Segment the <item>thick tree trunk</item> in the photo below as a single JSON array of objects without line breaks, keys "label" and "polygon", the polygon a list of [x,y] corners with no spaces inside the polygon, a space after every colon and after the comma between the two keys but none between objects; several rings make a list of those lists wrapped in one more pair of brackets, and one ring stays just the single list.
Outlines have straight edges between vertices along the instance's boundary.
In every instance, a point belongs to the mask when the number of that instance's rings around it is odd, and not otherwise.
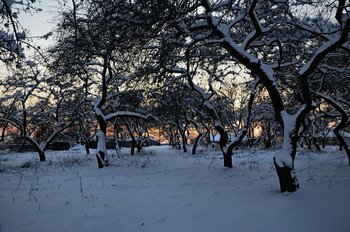
[{"label": "thick tree trunk", "polygon": [[276,158],[274,157],[273,159],[280,185],[280,190],[282,193],[287,191],[289,192],[293,192],[299,189],[299,185],[296,176],[295,178],[295,173],[293,165],[291,168],[289,165],[284,164],[281,166],[276,162]]},{"label": "thick tree trunk", "polygon": [[299,130],[296,117],[289,117],[289,120],[284,120],[284,133],[282,149],[279,151],[277,151],[273,159],[275,167],[280,184],[280,190],[282,193],[287,191],[289,192],[293,192],[299,189],[299,184],[295,174],[294,167],[294,161],[296,153],[297,142],[299,141],[299,137],[297,133]]},{"label": "thick tree trunk", "polygon": [[99,130],[97,134],[97,149],[96,156],[98,164],[98,167],[101,168],[105,166],[109,166],[107,154],[106,141],[107,123],[104,118],[102,111],[103,105],[106,103],[107,99],[107,86],[106,75],[108,67],[109,60],[109,56],[107,54],[104,58],[104,63],[102,75],[101,77],[102,81],[102,93],[101,98],[98,103],[94,108],[95,108],[95,112],[96,116],[99,126]]},{"label": "thick tree trunk", "polygon": [[39,151],[38,152],[40,161],[46,161],[46,159],[45,152],[41,150]]},{"label": "thick tree trunk", "polygon": [[224,162],[224,167],[232,168],[233,167],[232,160],[232,154],[223,153],[225,154],[223,154]]},{"label": "thick tree trunk", "polygon": [[102,130],[101,129],[103,129],[107,128],[102,125],[102,128],[100,123],[100,129],[98,132],[97,135],[97,147],[96,156],[99,168],[103,168],[105,166],[109,166],[109,161],[107,156],[106,139],[106,133]]},{"label": "thick tree trunk", "polygon": [[216,128],[220,135],[220,139],[219,144],[223,155],[224,163],[224,167],[232,168],[233,167],[232,160],[232,153],[227,153],[226,149],[228,140],[228,134],[226,130],[221,126],[216,126]]}]

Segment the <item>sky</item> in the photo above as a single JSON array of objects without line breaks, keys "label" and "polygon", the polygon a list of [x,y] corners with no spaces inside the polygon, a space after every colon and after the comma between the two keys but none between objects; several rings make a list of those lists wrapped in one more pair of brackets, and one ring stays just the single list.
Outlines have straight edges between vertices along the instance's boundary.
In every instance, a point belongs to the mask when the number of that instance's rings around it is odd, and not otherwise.
[{"label": "sky", "polygon": [[[28,13],[22,12],[19,15],[19,22],[25,29],[29,31],[30,36],[42,36],[52,31],[56,23],[54,19],[58,12],[60,8],[57,0],[47,0],[38,2],[33,5],[35,7],[43,10],[39,12],[32,12]],[[42,39],[34,39],[33,42],[36,46],[47,47],[51,42],[52,44],[52,39],[48,40]]]},{"label": "sky", "polygon": [[[37,0],[32,6],[38,9],[42,9],[41,11],[37,11],[25,12],[22,10],[19,11],[18,18],[20,24],[22,28],[18,31],[22,32],[23,29],[26,30],[27,37],[33,37],[29,43],[37,47],[40,46],[43,50],[53,43],[53,37],[47,40],[36,38],[46,34],[53,30],[57,23],[54,19],[58,14],[61,8],[59,3],[63,0]],[[0,62],[0,72],[6,75],[7,71],[3,63]],[[14,3],[12,6],[13,10],[18,9],[23,9],[23,6]],[[31,53],[33,50],[26,49],[25,51],[27,59],[30,59]]]}]

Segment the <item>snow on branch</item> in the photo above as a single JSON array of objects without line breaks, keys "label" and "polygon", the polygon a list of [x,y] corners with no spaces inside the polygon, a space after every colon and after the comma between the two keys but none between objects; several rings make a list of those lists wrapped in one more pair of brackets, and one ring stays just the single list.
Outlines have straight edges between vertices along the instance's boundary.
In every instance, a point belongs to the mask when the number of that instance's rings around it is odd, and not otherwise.
[{"label": "snow on branch", "polygon": [[270,28],[268,29],[263,27],[260,22],[257,15],[256,16],[255,8],[258,1],[256,0],[254,0],[251,4],[249,8],[248,13],[255,30],[252,31],[245,39],[242,45],[245,51],[253,41],[264,33],[270,30]]},{"label": "snow on branch", "polygon": [[146,120],[152,119],[157,120],[157,118],[150,114],[144,115],[139,113],[127,111],[117,111],[119,112],[112,113],[105,116],[104,115],[104,120],[107,121],[111,120],[117,117],[133,117]]},{"label": "snow on branch", "polygon": [[347,29],[342,31],[342,33],[339,37],[335,38],[332,39],[325,43],[318,49],[310,60],[301,68],[299,72],[300,76],[305,78],[305,77],[309,76],[310,73],[314,71],[314,69],[321,61],[325,56],[347,41],[347,38],[349,30],[350,23],[350,19],[349,19],[347,25],[348,23],[348,27]]}]

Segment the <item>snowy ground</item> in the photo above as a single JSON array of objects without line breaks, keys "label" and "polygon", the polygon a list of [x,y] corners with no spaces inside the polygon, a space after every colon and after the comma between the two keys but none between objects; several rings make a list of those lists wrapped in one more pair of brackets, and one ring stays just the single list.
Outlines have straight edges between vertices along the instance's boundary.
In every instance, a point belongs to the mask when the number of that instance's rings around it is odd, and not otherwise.
[{"label": "snowy ground", "polygon": [[86,157],[83,150],[77,149],[64,152],[47,152],[47,162],[38,163],[36,153],[16,154],[0,154],[0,232],[38,232],[45,231],[56,232],[70,231],[93,232],[126,231],[135,232],[139,231],[162,232],[166,231],[187,232],[208,231],[212,232],[229,231],[339,231],[350,232],[350,169],[347,165],[346,155],[333,148],[317,153],[302,150],[298,155],[295,163],[301,189],[294,193],[279,193],[279,185],[272,163],[273,152],[261,150],[241,150],[235,152],[233,169],[222,168],[223,163],[220,153],[203,147],[199,155],[193,156],[166,146],[146,148],[143,156],[130,157],[125,149],[121,158],[113,157],[111,167],[99,169],[93,156]]}]

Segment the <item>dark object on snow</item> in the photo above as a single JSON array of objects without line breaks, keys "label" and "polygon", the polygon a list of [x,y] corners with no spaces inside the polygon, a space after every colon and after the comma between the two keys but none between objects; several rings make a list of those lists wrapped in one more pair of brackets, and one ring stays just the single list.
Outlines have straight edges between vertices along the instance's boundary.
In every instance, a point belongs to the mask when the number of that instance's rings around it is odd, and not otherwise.
[{"label": "dark object on snow", "polygon": [[295,176],[293,176],[294,172],[294,168],[289,166],[285,165],[281,167],[278,165],[274,157],[273,159],[274,163],[279,180],[281,193],[288,191],[289,192],[295,192],[298,188],[299,190],[299,185],[297,180]]}]

